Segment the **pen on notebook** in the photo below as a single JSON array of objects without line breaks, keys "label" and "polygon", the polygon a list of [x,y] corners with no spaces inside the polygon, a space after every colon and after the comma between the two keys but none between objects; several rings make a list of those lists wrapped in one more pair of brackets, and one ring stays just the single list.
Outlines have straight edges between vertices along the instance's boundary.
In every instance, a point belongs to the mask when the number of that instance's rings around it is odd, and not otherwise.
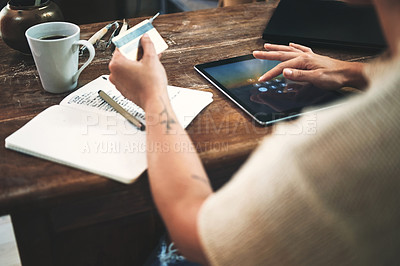
[{"label": "pen on notebook", "polygon": [[145,129],[145,125],[143,124],[132,115],[128,112],[115,101],[108,95],[103,91],[99,89],[98,93],[100,97],[110,105],[119,113],[131,123],[137,127],[142,131],[146,130]]}]

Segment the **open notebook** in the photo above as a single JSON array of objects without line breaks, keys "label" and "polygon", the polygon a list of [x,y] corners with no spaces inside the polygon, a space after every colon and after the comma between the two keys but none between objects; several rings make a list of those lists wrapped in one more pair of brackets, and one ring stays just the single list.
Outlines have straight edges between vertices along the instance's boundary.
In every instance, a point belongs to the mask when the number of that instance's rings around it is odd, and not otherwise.
[{"label": "open notebook", "polygon": [[[104,75],[91,82],[64,98],[59,105],[49,107],[7,138],[5,142],[5,147],[10,149],[90,172],[125,183],[131,183],[147,169],[146,148],[156,149],[157,147],[146,147],[146,133],[141,131],[131,124],[98,96],[98,90],[103,90],[128,111],[140,120],[144,120],[144,111],[138,106],[121,95],[112,83],[108,81],[108,76]],[[182,127],[187,127],[190,123],[206,106],[212,102],[212,93],[176,87],[168,86],[168,92],[172,106]]]}]

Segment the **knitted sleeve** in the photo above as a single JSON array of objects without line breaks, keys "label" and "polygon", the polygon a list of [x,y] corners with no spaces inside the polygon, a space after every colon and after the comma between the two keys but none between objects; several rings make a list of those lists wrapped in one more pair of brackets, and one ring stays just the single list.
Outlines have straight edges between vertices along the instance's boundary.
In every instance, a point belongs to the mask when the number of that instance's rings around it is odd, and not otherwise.
[{"label": "knitted sleeve", "polygon": [[400,81],[398,64],[393,72],[373,83],[368,93],[355,97],[338,107],[305,117],[294,122],[277,126],[277,132],[268,137],[233,178],[205,202],[198,217],[198,228],[204,252],[212,265],[394,265],[400,261],[397,250],[400,245],[400,192]]}]

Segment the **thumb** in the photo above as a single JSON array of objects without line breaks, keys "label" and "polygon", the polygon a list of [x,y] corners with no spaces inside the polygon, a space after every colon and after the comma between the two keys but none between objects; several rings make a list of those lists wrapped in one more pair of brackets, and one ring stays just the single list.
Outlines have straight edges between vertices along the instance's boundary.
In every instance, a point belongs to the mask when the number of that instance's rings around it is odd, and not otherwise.
[{"label": "thumb", "polygon": [[124,61],[128,60],[120,51],[118,48],[116,48],[113,54],[111,62],[115,62],[113,61],[120,62],[126,62]]},{"label": "thumb", "polygon": [[143,49],[143,58],[152,57],[157,55],[155,49],[154,45],[152,41],[147,33],[146,33],[142,36],[141,40],[141,44]]},{"label": "thumb", "polygon": [[283,74],[285,78],[295,81],[304,81],[311,82],[313,78],[312,75],[311,71],[307,70],[304,70],[292,69],[287,68],[283,70]]},{"label": "thumb", "polygon": [[134,62],[125,57],[119,50],[117,47],[114,52],[112,58],[109,63],[108,67],[110,71],[110,73],[121,71],[121,69],[125,66],[130,65]]}]

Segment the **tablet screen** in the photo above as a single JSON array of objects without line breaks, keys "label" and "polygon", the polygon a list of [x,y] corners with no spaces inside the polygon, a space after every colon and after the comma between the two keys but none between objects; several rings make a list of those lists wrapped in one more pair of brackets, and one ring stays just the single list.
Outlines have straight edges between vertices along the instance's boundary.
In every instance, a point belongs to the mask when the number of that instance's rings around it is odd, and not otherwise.
[{"label": "tablet screen", "polygon": [[251,55],[242,56],[198,65],[196,65],[195,69],[250,115],[259,123],[265,125],[270,124],[279,120],[291,118],[298,116],[304,107],[317,106],[323,106],[336,100],[344,95],[335,91],[328,91],[317,88],[307,83],[300,83],[291,81],[286,79],[281,75],[265,82],[257,82],[260,76],[280,63],[279,61],[275,61],[256,59]]}]

